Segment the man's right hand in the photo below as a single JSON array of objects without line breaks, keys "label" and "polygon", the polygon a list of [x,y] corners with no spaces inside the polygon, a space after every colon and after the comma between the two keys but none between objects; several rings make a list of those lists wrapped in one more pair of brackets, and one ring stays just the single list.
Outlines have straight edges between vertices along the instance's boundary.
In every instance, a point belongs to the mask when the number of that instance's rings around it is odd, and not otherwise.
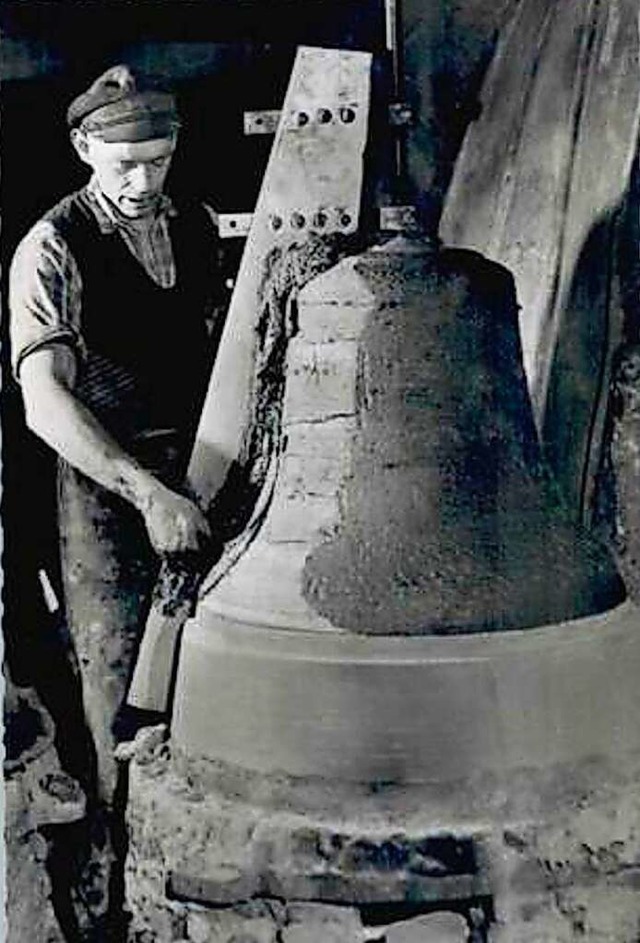
[{"label": "man's right hand", "polygon": [[157,482],[140,506],[151,543],[157,553],[163,555],[191,550],[196,551],[202,548],[211,537],[210,527],[204,515],[193,501],[173,491]]},{"label": "man's right hand", "polygon": [[161,555],[198,550],[211,538],[208,522],[195,503],[165,486],[125,452],[75,394],[76,354],[65,344],[54,344],[32,352],[24,360],[20,373],[27,423],[32,430],[69,463],[99,484],[130,502],[142,513],[153,548]]}]

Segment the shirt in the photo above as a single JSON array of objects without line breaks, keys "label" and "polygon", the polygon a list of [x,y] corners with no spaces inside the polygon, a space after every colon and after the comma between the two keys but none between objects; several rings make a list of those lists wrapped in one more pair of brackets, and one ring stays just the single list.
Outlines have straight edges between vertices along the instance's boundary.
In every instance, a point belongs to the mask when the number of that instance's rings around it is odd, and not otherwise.
[{"label": "shirt", "polygon": [[[41,220],[35,224],[18,246],[11,266],[9,282],[9,305],[11,312],[11,349],[14,374],[18,379],[21,363],[31,352],[54,343],[68,343],[82,355],[85,349],[79,326],[82,297],[82,280],[78,266],[64,239],[49,221]],[[174,287],[176,277],[175,262],[168,229],[168,220],[176,211],[169,197],[163,194],[154,216],[137,220],[125,218],[100,190],[93,177],[86,189],[90,207],[102,233],[118,232],[129,250],[157,285],[164,288]]]}]

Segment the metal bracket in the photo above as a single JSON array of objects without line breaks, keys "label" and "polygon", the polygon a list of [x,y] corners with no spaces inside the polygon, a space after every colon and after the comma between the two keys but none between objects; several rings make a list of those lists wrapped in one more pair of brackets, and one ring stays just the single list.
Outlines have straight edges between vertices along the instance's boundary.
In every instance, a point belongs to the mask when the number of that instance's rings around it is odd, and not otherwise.
[{"label": "metal bracket", "polygon": [[219,212],[210,207],[211,215],[218,229],[219,238],[227,238],[246,237],[250,229],[253,216],[252,212],[225,213]]},{"label": "metal bracket", "polygon": [[244,135],[270,134],[274,134],[277,128],[281,113],[279,109],[274,110],[266,110],[250,111],[244,112]]},{"label": "metal bracket", "polygon": [[391,102],[388,107],[388,112],[389,124],[393,127],[403,127],[412,125],[414,122],[414,112],[411,106],[404,102]]},{"label": "metal bracket", "polygon": [[[336,107],[319,107],[314,110],[294,109],[287,116],[287,130],[305,129],[314,124],[322,126],[333,124],[352,124],[357,120],[358,102],[349,104],[342,104]],[[244,135],[267,134],[272,134],[276,131],[278,124],[282,117],[282,111],[278,110],[244,112]]]},{"label": "metal bracket", "polygon": [[[296,233],[309,228],[316,233],[341,231],[349,227],[352,219],[343,209],[320,211],[308,220],[300,213],[292,213],[289,218],[273,215],[270,221],[271,228],[275,231],[287,227]],[[381,231],[396,232],[407,232],[417,228],[416,206],[394,206],[382,206],[379,211],[379,223]],[[222,213],[211,209],[211,214],[217,226],[220,238],[230,238],[247,237],[254,216],[252,212]]]},{"label": "metal bracket", "polygon": [[412,205],[389,205],[380,208],[380,227],[381,231],[402,232],[415,231],[418,227],[416,207]]},{"label": "metal bracket", "polygon": [[[302,128],[307,126],[312,122],[322,125],[337,122],[349,124],[356,120],[357,104],[343,105],[333,111],[330,107],[320,108],[313,114],[303,111],[292,112],[289,116],[289,124],[291,128]],[[244,112],[244,135],[275,134],[282,112],[277,110],[260,110]],[[388,116],[389,124],[394,127],[402,127],[412,125],[414,118],[413,108],[404,102],[392,102],[388,108]]]}]

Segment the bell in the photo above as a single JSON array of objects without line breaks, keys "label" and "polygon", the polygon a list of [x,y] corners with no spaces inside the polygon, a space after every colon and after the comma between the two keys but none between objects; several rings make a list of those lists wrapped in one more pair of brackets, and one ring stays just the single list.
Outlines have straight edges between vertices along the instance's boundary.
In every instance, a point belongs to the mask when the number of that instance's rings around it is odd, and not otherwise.
[{"label": "bell", "polygon": [[[288,344],[279,409],[280,431],[275,479],[259,529],[223,580],[224,562],[207,585],[218,605],[241,607],[255,624],[274,618],[292,628],[321,624],[365,634],[397,635],[454,634],[538,626],[606,610],[623,596],[622,586],[607,552],[569,518],[541,457],[522,364],[513,281],[505,269],[472,252],[451,249],[439,251],[423,242],[402,238],[346,261],[314,280],[300,296],[297,330]],[[266,397],[257,380],[255,400]]]},{"label": "bell", "polygon": [[[560,658],[558,645],[586,646],[587,658],[599,658],[607,624],[633,643],[634,614],[625,610],[623,585],[607,552],[569,518],[541,458],[523,371],[513,281],[505,269],[470,251],[435,248],[424,240],[399,237],[358,257],[348,257],[309,282],[299,295],[279,376],[260,368],[254,390],[263,417],[277,415],[268,438],[271,446],[252,520],[207,579],[195,616],[185,627],[174,702],[173,741],[175,751],[256,771],[361,782],[447,780],[484,768],[495,772],[523,762],[522,743],[527,744],[529,762],[545,764],[596,749],[582,722],[593,688],[584,686],[583,656]],[[558,744],[552,744],[539,707],[554,704]],[[277,393],[270,414],[262,400],[266,388]],[[521,674],[525,671],[532,710],[526,709]],[[266,331],[262,343],[276,347]]]},{"label": "bell", "polygon": [[333,532],[314,543],[304,565],[303,591],[311,606],[335,625],[366,634],[443,634],[516,629],[547,624],[603,611],[621,598],[622,588],[604,549],[571,521],[542,462],[523,370],[513,280],[506,270],[471,251],[419,249],[402,239],[355,261],[354,272],[370,294],[371,306],[360,333],[354,377],[355,417],[348,445],[348,471],[340,486],[340,517]]}]

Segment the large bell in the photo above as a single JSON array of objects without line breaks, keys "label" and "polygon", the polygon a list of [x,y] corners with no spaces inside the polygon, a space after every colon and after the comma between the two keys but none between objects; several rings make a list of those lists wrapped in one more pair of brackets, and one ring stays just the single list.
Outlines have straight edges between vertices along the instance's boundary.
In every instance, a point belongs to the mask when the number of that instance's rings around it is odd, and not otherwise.
[{"label": "large bell", "polygon": [[601,611],[620,598],[621,586],[603,550],[571,522],[542,463],[522,366],[514,285],[506,270],[475,253],[458,250],[422,251],[402,240],[382,251],[370,252],[355,262],[354,273],[370,296],[370,308],[362,324],[352,382],[355,390],[355,419],[348,446],[347,472],[340,486],[340,514],[335,532],[315,542],[304,564],[304,593],[311,606],[336,625],[368,634],[438,634],[535,626]]},{"label": "large bell", "polygon": [[[422,241],[399,238],[357,257],[347,258],[311,281],[301,293],[280,379],[276,442],[251,524],[207,581],[194,619],[185,628],[172,723],[176,750],[265,772],[329,776],[351,781],[447,779],[481,767],[496,771],[524,761],[543,764],[596,750],[595,738],[611,741],[608,726],[584,728],[603,645],[618,652],[621,672],[631,663],[633,613],[627,613],[622,584],[606,552],[568,519],[540,457],[522,365],[513,282],[506,270],[469,251],[435,249]],[[540,710],[553,713],[553,737]],[[605,628],[623,636],[614,647]]]}]

